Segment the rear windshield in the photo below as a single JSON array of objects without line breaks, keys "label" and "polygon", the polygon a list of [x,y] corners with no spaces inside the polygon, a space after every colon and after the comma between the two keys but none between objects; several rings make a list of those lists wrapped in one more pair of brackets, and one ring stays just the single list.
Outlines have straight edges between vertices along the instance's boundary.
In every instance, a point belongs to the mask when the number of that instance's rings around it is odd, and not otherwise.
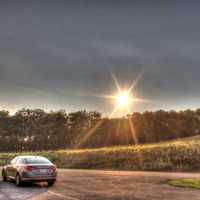
[{"label": "rear windshield", "polygon": [[44,158],[39,158],[35,157],[37,158],[25,158],[24,160],[26,164],[49,164],[50,162],[48,159]]}]

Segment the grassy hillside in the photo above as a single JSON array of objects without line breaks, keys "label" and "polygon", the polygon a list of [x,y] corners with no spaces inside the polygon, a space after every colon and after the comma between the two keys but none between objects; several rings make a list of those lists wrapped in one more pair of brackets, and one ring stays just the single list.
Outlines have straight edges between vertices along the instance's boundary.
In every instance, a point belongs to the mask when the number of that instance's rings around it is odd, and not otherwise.
[{"label": "grassy hillside", "polygon": [[[193,137],[169,142],[153,144],[133,146],[123,146],[104,148],[94,149],[72,150],[68,150],[50,151],[33,153],[27,152],[22,154],[30,154],[47,156],[50,159],[57,164],[58,167],[67,168],[74,168],[97,169],[106,169],[129,170],[160,170],[187,171],[200,170],[200,136]],[[21,155],[18,153],[0,153],[0,160],[3,160],[3,158],[10,158],[16,155]]]}]

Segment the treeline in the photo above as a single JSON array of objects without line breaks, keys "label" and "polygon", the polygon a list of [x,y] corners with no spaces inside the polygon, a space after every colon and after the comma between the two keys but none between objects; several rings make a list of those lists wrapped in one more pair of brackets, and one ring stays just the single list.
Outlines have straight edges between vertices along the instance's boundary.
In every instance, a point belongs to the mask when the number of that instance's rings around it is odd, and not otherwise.
[{"label": "treeline", "polygon": [[200,134],[200,109],[195,111],[189,110],[177,112],[175,111],[171,111],[167,112],[162,110],[154,112],[134,113],[122,118],[102,118],[101,113],[94,111],[95,112],[80,111],[71,113],[67,113],[63,110],[48,113],[40,109],[30,110],[32,109],[22,109],[14,115],[10,115],[8,111],[0,111],[0,151],[29,151],[50,150],[68,148],[90,148],[97,147],[143,143],[148,143],[164,141],[179,138],[196,135]]}]

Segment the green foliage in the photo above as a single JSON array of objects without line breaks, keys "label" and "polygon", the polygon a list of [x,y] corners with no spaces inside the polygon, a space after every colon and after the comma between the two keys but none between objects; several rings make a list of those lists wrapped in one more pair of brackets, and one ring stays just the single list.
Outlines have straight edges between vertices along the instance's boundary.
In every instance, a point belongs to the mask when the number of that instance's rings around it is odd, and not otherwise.
[{"label": "green foliage", "polygon": [[196,179],[182,179],[180,180],[172,180],[168,182],[170,185],[178,187],[191,188],[200,189],[200,180]]},{"label": "green foliage", "polygon": [[[52,150],[71,148],[94,148],[121,145],[127,145],[138,144],[153,143],[176,139],[200,134],[200,109],[195,111],[188,110],[179,112],[171,111],[167,112],[162,110],[154,112],[134,113],[126,117],[120,118],[102,118],[101,113],[94,111],[90,112],[84,111],[86,110],[71,113],[67,113],[63,110],[48,113],[40,109],[22,109],[12,116],[10,116],[8,111],[0,111],[0,152],[12,152]],[[160,160],[167,167],[168,164]],[[137,141],[136,143],[135,137],[137,137]]]}]

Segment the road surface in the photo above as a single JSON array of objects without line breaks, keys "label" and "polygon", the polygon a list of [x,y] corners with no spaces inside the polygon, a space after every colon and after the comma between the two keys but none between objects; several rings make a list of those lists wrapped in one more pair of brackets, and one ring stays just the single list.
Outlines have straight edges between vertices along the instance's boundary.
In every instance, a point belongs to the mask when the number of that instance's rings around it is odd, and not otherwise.
[{"label": "road surface", "polygon": [[43,184],[33,185],[29,185],[18,188],[12,183],[6,183],[0,182],[0,200],[190,200],[200,200],[200,190],[190,189],[178,188],[167,185],[166,181],[170,179],[185,178],[200,178],[200,174],[196,173],[176,173],[142,172],[111,171],[104,171],[74,170],[59,170],[58,180],[54,187],[48,188]]}]

